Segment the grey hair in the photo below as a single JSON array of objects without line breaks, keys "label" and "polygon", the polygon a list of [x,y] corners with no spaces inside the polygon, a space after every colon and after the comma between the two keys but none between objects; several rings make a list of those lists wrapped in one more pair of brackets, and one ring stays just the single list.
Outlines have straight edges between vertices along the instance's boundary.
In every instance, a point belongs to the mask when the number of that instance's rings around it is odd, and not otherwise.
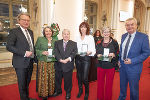
[{"label": "grey hair", "polygon": [[19,14],[18,13],[17,20],[20,20],[21,15],[25,15],[29,17],[30,19],[30,17],[29,13],[23,12]]},{"label": "grey hair", "polygon": [[106,30],[108,30],[111,34],[111,28],[107,26],[104,26],[102,29],[102,33]]},{"label": "grey hair", "polygon": [[129,21],[133,20],[136,24],[137,26],[137,22],[136,18],[132,17],[134,18],[128,18],[125,22],[125,24]]}]

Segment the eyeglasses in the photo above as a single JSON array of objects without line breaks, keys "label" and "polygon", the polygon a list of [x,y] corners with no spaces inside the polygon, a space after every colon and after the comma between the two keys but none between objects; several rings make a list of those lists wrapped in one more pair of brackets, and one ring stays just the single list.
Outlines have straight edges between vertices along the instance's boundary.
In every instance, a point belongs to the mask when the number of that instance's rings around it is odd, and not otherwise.
[{"label": "eyeglasses", "polygon": [[25,22],[30,22],[30,20],[24,19],[19,19]]},{"label": "eyeglasses", "polygon": [[105,31],[102,33],[110,33],[110,31]]}]

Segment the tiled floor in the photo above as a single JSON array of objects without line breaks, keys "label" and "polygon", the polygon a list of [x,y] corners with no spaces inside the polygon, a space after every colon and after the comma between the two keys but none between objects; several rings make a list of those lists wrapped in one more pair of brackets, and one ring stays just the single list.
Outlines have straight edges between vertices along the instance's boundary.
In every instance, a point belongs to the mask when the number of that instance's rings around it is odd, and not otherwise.
[{"label": "tiled floor", "polygon": [[[17,80],[15,71],[13,67],[9,67],[5,68],[0,68],[0,86],[8,85],[17,83]],[[34,66],[32,77],[32,80],[35,80],[36,78],[36,66]]]}]

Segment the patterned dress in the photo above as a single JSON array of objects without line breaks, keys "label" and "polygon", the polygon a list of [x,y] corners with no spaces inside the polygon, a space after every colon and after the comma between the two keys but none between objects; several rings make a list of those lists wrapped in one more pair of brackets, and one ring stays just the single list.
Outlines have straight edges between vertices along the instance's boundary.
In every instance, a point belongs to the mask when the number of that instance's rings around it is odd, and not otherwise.
[{"label": "patterned dress", "polygon": [[49,62],[39,61],[38,64],[38,95],[41,97],[45,97],[53,95],[54,91],[55,83],[55,75],[54,62]]},{"label": "patterned dress", "polygon": [[[42,54],[43,51],[48,51],[48,42],[47,38],[43,37],[39,37],[37,40],[35,47],[38,60],[37,79],[37,89],[39,97],[45,98],[50,96],[53,95],[55,87],[55,76],[54,61],[56,60],[48,61],[48,57]],[[52,40],[51,44],[52,50],[54,46],[54,42],[56,41]]]}]

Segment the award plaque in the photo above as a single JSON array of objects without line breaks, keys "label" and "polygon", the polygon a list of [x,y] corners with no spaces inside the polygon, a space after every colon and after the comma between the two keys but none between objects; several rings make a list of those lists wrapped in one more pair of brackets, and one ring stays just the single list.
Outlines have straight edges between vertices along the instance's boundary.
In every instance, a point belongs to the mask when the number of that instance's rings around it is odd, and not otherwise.
[{"label": "award plaque", "polygon": [[52,55],[53,49],[49,47],[48,50],[47,62],[49,62],[56,61],[56,60],[53,54]]},{"label": "award plaque", "polygon": [[97,59],[101,61],[106,61],[111,62],[112,58],[111,56],[102,56]]},{"label": "award plaque", "polygon": [[102,56],[98,58],[98,60],[111,62],[112,58],[112,57],[107,55],[109,55],[109,48],[104,48],[104,52]]},{"label": "award plaque", "polygon": [[52,56],[52,49],[50,49],[52,48],[48,49],[48,52],[49,56]]},{"label": "award plaque", "polygon": [[81,52],[77,53],[81,56],[85,56],[87,53],[88,49],[88,45],[86,44],[82,44]]}]

